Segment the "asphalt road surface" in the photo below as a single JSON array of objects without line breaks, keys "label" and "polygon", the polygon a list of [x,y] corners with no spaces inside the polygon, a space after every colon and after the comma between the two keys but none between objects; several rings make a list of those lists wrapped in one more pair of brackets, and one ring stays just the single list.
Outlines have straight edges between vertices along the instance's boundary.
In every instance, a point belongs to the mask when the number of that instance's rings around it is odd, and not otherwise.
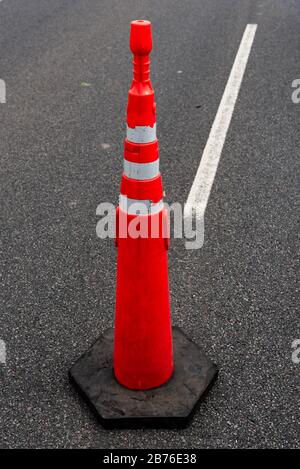
[{"label": "asphalt road surface", "polygon": [[[300,105],[292,102],[292,81],[300,77],[300,2],[296,0],[148,0],[3,0],[0,4],[0,79],[6,82],[6,104],[0,104],[0,233],[0,339],[6,343],[6,363],[0,363],[0,447],[193,448],[273,448],[299,447],[299,364],[292,362],[292,342],[300,337],[297,286],[297,223],[300,137],[299,128]],[[156,93],[161,164],[167,202],[186,202],[247,23],[258,26],[205,213],[205,241],[201,250],[186,250],[183,239],[172,241],[169,258],[173,323],[183,328],[220,367],[220,377],[188,428],[183,430],[105,431],[68,382],[68,368],[106,328],[113,325],[115,277],[115,250],[113,241],[96,238],[96,207],[103,201],[117,203],[122,166],[126,99],[131,77],[131,57],[128,46],[129,22],[140,17],[153,22],[152,80]]]}]

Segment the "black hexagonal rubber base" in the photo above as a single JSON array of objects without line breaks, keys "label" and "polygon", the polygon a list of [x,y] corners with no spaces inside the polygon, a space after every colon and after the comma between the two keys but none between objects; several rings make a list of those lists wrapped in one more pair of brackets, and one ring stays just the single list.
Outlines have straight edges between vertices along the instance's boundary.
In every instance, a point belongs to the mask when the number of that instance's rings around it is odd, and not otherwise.
[{"label": "black hexagonal rubber base", "polygon": [[145,391],[139,391],[130,390],[120,385],[115,379],[112,366],[113,346],[113,329],[108,329],[94,344],[72,367],[69,372],[70,378],[95,412],[101,423],[106,428],[139,428],[143,427],[162,428],[174,428],[185,427],[191,419],[197,407],[216,378],[218,371],[216,366],[208,359],[200,348],[193,342],[178,328],[174,326],[173,331],[174,361],[175,370],[170,380],[160,387]]}]

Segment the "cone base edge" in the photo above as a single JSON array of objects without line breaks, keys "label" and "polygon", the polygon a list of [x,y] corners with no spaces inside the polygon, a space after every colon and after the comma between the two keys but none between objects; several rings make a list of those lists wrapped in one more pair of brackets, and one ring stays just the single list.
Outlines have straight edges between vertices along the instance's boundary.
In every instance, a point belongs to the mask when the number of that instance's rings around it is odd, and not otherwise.
[{"label": "cone base edge", "polygon": [[[112,365],[113,341],[113,328],[107,329],[96,341],[75,363],[69,371],[69,379],[90,407],[103,427],[107,429],[166,428],[184,428],[190,423],[199,405],[204,399],[217,378],[218,372],[217,366],[208,358],[200,347],[188,338],[180,328],[173,326],[173,338],[175,369],[171,378],[164,385],[145,391],[128,389],[119,384],[115,378]],[[151,399],[151,406],[148,405]]]}]

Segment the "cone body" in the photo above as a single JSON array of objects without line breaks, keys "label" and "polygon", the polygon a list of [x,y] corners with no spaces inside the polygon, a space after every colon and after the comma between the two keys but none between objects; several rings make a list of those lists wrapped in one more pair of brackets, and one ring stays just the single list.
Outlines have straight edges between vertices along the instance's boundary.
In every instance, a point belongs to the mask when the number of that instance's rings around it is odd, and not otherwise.
[{"label": "cone body", "polygon": [[[149,389],[162,385],[171,377],[173,370],[173,356],[169,296],[167,251],[169,239],[167,213],[163,206],[163,192],[161,176],[158,169],[158,143],[156,138],[154,94],[149,75],[149,56],[152,46],[151,26],[149,22],[137,21],[131,24],[130,46],[134,56],[134,69],[133,80],[129,93],[127,112],[127,137],[125,141],[124,164],[121,186],[120,204],[117,214],[117,232],[116,236],[117,254],[117,281],[114,349],[114,371],[116,378],[122,385],[131,389]],[[136,203],[142,204],[142,215],[136,214],[134,207]]]}]

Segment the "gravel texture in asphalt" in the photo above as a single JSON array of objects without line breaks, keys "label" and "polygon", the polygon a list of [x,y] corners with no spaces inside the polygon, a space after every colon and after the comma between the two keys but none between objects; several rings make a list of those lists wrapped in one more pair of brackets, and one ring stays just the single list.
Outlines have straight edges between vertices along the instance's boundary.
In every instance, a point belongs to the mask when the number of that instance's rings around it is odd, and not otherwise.
[{"label": "gravel texture in asphalt", "polygon": [[[7,362],[0,365],[0,447],[192,448],[247,447],[299,447],[299,365],[291,361],[292,341],[300,337],[297,280],[298,245],[297,198],[299,183],[299,105],[292,103],[292,81],[299,77],[299,40],[300,3],[296,1],[244,0],[239,1],[195,0],[139,0],[4,0],[0,5],[0,78],[7,83],[7,103],[0,105],[0,286],[0,337],[7,345]],[[169,203],[186,201],[243,33],[248,23],[258,23],[258,28],[205,215],[205,242],[201,250],[186,250],[183,240],[172,240],[169,259],[173,324],[181,327],[221,368],[218,381],[186,430],[107,431],[103,429],[68,382],[68,369],[105,328],[113,326],[115,278],[115,248],[112,240],[99,240],[96,236],[96,207],[103,201],[117,203],[122,166],[126,100],[131,77],[131,57],[128,44],[130,20],[138,18],[150,19],[153,24],[152,80],[156,93],[161,163],[166,199]]]}]

